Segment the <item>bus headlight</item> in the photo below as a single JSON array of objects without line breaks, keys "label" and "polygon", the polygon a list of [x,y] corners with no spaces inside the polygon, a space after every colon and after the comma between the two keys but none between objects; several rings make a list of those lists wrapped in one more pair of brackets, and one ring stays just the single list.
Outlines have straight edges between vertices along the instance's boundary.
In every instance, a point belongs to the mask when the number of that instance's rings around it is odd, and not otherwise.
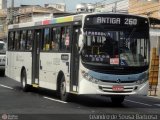
[{"label": "bus headlight", "polygon": [[84,78],[89,81],[97,84],[97,83],[100,81],[96,79],[91,76],[86,72],[83,70],[81,70],[81,73],[83,77]]},{"label": "bus headlight", "polygon": [[141,84],[145,83],[148,79],[148,77],[145,78],[141,80],[136,81],[136,84]]}]

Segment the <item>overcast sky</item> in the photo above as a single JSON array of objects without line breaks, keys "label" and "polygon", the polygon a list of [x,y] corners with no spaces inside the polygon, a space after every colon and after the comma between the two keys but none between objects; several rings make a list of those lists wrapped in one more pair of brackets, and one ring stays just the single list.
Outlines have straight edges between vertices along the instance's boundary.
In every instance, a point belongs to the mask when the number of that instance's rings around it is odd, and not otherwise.
[{"label": "overcast sky", "polygon": [[[18,6],[23,4],[24,5],[39,5],[44,6],[44,4],[53,3],[63,3],[65,2],[67,7],[67,11],[74,11],[76,9],[76,5],[79,3],[94,3],[104,1],[106,0],[104,0],[14,0],[15,2],[15,6]],[[8,0],[8,7],[12,6],[11,5],[11,2],[12,0]],[[107,2],[110,3],[116,0],[107,0],[105,1]]]}]

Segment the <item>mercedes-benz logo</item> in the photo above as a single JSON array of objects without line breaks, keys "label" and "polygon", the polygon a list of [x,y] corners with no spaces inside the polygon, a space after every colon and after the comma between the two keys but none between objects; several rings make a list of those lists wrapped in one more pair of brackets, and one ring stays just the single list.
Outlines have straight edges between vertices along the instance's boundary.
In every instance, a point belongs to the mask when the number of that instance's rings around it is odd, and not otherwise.
[{"label": "mercedes-benz logo", "polygon": [[118,78],[116,82],[118,83],[121,83],[121,80],[119,79]]}]

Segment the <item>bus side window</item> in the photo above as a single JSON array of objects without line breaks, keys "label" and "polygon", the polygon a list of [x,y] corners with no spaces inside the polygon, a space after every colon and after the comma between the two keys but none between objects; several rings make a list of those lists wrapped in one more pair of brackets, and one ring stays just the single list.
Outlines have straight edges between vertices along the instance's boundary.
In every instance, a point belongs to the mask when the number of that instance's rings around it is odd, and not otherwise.
[{"label": "bus side window", "polygon": [[70,50],[70,33],[71,31],[70,27],[66,27],[65,42],[66,49],[67,51]]},{"label": "bus side window", "polygon": [[19,50],[20,48],[20,33],[21,32],[17,31],[15,33],[15,37],[14,41],[15,39],[14,44],[14,50]]},{"label": "bus side window", "polygon": [[43,51],[49,51],[50,47],[50,29],[49,28],[45,28],[43,33],[43,37],[42,44]]},{"label": "bus side window", "polygon": [[51,43],[50,47],[51,45],[50,50],[53,50],[58,51],[59,47],[59,43],[58,42],[60,38],[59,37],[59,33],[58,35],[59,32],[57,28],[52,28],[51,37],[52,39],[50,45]]},{"label": "bus side window", "polygon": [[12,31],[13,32],[9,32],[8,43],[8,50],[13,50],[14,44],[14,32]]},{"label": "bus side window", "polygon": [[26,30],[22,31],[21,32],[20,45],[20,49],[23,50],[25,50],[26,46],[25,48],[26,44],[26,41],[27,43],[26,38]]},{"label": "bus side window", "polygon": [[52,36],[51,47],[52,45],[51,49],[54,51],[58,51],[60,47],[59,48],[60,42],[60,30],[61,32],[60,27],[54,27],[56,28],[52,28],[52,34],[51,32]]},{"label": "bus side window", "polygon": [[28,30],[27,35],[27,41],[26,46],[26,50],[32,50],[32,46],[33,38],[33,34],[34,34],[32,30]]},{"label": "bus side window", "polygon": [[70,47],[70,29],[67,25],[66,27],[62,27],[61,30],[61,43],[60,41],[61,45],[61,50],[64,51],[68,51]]}]

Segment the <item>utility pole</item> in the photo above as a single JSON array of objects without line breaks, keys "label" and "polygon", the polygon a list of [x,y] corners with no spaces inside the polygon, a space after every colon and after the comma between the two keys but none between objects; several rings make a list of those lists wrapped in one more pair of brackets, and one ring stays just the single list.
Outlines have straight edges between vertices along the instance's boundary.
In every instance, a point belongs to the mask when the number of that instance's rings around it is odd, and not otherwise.
[{"label": "utility pole", "polygon": [[10,16],[10,22],[8,23],[13,24],[13,20],[14,10],[14,0],[11,1]]},{"label": "utility pole", "polygon": [[14,8],[14,0],[12,0],[12,2],[11,7]]},{"label": "utility pole", "polygon": [[116,14],[117,9],[117,2],[116,0],[115,5],[113,8],[113,13],[114,11]]}]

